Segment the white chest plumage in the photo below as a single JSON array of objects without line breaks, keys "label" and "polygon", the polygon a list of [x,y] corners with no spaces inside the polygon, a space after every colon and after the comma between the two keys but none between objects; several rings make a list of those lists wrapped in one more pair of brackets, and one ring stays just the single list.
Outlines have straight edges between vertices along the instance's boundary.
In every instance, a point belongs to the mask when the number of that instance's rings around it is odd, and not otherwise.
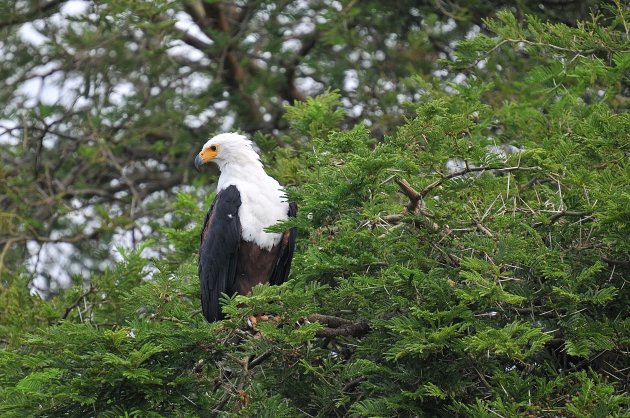
[{"label": "white chest plumage", "polygon": [[220,191],[231,185],[235,185],[240,194],[241,202],[239,213],[242,237],[246,241],[252,241],[262,248],[269,250],[281,240],[282,234],[276,233],[268,233],[263,231],[268,227],[288,218],[289,207],[283,189],[277,181],[265,173],[261,165],[260,170],[254,170],[250,167],[246,170],[237,166],[227,167],[223,166],[216,190]]}]

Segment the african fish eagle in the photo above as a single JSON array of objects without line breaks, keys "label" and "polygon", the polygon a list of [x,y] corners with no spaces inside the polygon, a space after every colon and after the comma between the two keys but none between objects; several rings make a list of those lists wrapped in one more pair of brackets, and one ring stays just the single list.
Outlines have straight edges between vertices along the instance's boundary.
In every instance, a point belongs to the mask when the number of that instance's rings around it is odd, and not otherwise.
[{"label": "african fish eagle", "polygon": [[203,314],[210,323],[223,318],[218,299],[222,292],[231,295],[237,293],[245,295],[258,283],[281,284],[287,279],[292,261],[297,231],[294,227],[282,233],[265,232],[266,228],[297,214],[297,206],[292,202],[288,202],[283,188],[275,179],[267,174],[251,142],[245,136],[235,133],[222,133],[207,141],[195,159],[195,166],[198,170],[203,164],[211,161],[218,165],[220,172],[216,196],[206,216],[201,234],[198,266]]}]

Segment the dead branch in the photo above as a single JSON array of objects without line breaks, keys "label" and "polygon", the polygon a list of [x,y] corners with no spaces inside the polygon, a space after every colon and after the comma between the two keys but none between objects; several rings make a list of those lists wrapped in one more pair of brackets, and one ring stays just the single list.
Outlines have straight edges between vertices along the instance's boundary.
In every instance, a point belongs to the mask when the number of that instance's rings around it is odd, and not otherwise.
[{"label": "dead branch", "polygon": [[397,178],[394,180],[399,187],[402,193],[408,197],[410,201],[406,208],[410,213],[414,213],[419,206],[422,199],[422,197],[419,192],[412,188],[410,184],[406,180]]},{"label": "dead branch", "polygon": [[422,195],[418,192],[404,179],[396,178],[395,181],[398,185],[402,193],[408,197],[410,201],[406,206],[407,212],[414,214],[420,214],[427,218],[425,222],[428,227],[434,231],[440,231],[440,226],[431,219],[435,216],[431,212],[427,210],[424,204]]}]

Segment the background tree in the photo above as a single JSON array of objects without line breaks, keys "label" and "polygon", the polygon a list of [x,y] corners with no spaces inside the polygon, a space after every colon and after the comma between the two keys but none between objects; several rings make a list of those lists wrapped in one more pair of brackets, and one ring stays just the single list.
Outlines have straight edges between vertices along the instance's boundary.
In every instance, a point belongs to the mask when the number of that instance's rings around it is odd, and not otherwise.
[{"label": "background tree", "polygon": [[209,134],[230,129],[271,134],[261,145],[267,151],[273,146],[298,145],[284,135],[287,125],[282,117],[285,105],[332,88],[341,91],[346,127],[363,120],[378,138],[391,131],[405,117],[404,102],[421,100],[421,91],[408,77],[416,75],[448,81],[461,80],[465,73],[439,70],[437,59],[451,57],[455,42],[486,29],[481,19],[506,6],[521,16],[530,11],[574,24],[600,3],[584,1],[469,2],[417,1],[234,1],[117,1],[11,0],[0,4],[1,55],[0,60],[0,99],[5,105],[0,113],[0,136],[4,145],[0,175],[0,275],[19,271],[25,260],[40,292],[54,292],[59,282],[68,285],[68,272],[86,277],[113,256],[111,243],[125,243],[129,247],[152,235],[170,209],[171,196],[183,186],[207,181],[190,173],[192,155]]}]

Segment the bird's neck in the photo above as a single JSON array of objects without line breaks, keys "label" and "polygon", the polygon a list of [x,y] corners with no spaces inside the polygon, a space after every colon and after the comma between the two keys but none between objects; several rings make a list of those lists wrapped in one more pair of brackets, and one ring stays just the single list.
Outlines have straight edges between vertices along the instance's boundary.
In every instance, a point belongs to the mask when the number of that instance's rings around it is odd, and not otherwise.
[{"label": "bird's neck", "polygon": [[219,167],[221,172],[218,182],[218,190],[221,190],[231,185],[238,185],[238,183],[247,183],[254,184],[265,181],[268,177],[261,162],[257,159],[245,163],[241,162],[231,162],[225,163]]}]

